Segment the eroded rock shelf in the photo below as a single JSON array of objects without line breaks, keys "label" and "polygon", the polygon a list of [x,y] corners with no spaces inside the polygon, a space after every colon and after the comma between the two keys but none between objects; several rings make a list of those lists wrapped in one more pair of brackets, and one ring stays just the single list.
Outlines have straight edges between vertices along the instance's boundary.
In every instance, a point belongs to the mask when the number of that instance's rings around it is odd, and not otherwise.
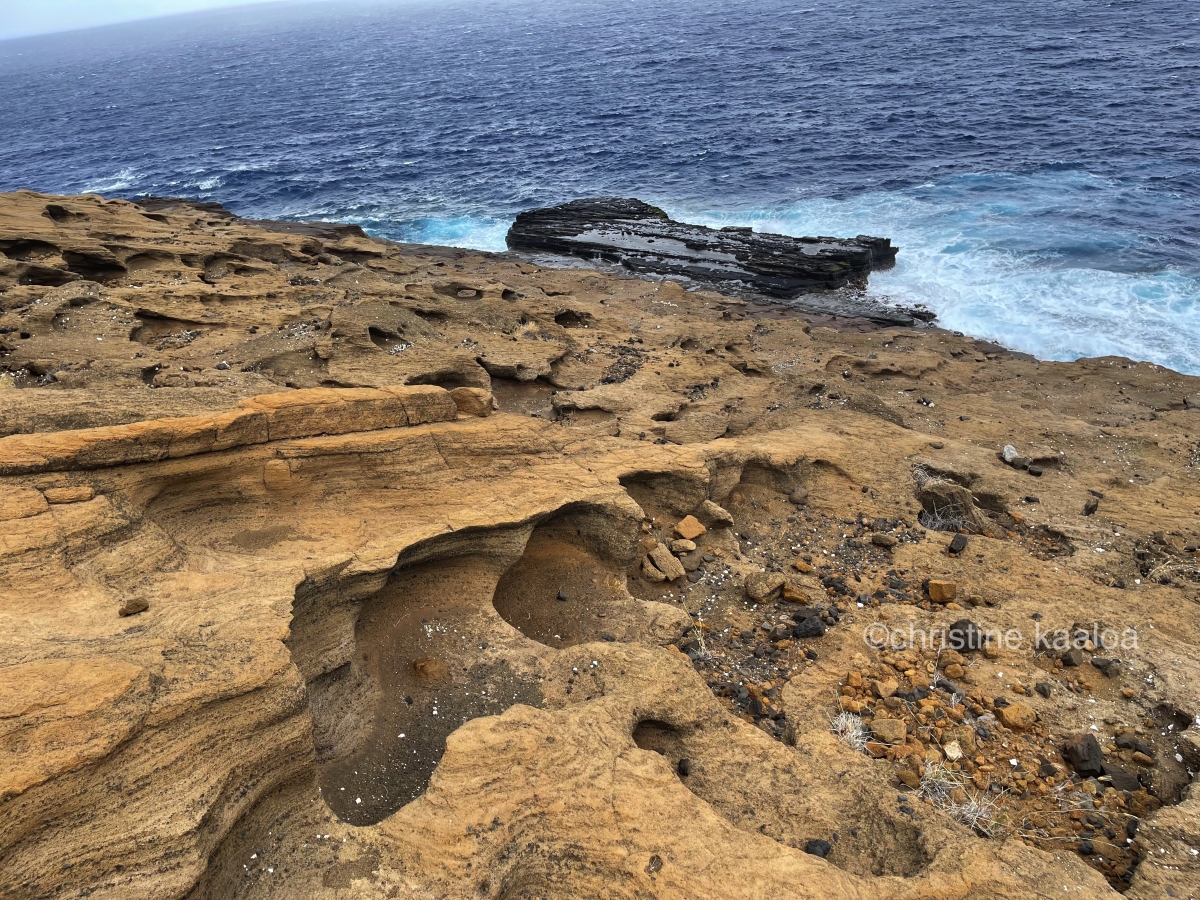
[{"label": "eroded rock shelf", "polygon": [[[389,244],[340,226],[249,223],[212,204],[19,194],[0,199],[0,896],[244,900],[462,897],[1005,898],[1190,896],[1198,880],[1196,795],[1200,573],[1200,381],[1122,358],[1046,364],[934,328],[816,327],[797,312],[701,288],[467,251]],[[1137,632],[1134,645],[1066,650],[1032,641],[1035,631]],[[909,628],[962,635],[961,650],[923,652]],[[1013,647],[982,637],[1017,630],[1026,640]]]}]

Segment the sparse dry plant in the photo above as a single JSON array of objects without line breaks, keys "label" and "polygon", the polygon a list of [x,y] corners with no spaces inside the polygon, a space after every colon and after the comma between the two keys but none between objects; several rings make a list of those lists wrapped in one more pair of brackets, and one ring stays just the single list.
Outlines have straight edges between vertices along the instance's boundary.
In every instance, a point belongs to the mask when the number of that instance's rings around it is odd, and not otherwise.
[{"label": "sparse dry plant", "polygon": [[859,716],[853,713],[844,711],[830,717],[830,731],[841,741],[856,751],[864,751],[869,737],[866,727]]},{"label": "sparse dry plant", "polygon": [[929,800],[933,805],[955,821],[967,826],[986,837],[993,837],[1000,827],[998,806],[992,798],[977,791],[970,785],[962,774],[951,770],[942,763],[930,763],[925,766],[920,780],[919,795]]}]

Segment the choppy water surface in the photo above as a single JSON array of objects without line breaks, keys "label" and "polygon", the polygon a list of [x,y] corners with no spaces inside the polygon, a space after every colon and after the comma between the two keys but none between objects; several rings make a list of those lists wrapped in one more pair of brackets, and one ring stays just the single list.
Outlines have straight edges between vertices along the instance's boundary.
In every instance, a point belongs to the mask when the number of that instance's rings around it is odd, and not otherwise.
[{"label": "choppy water surface", "polygon": [[511,217],[522,208],[602,193],[641,197],[684,219],[801,234],[884,234],[903,247],[895,270],[872,278],[872,290],[902,302],[926,302],[946,325],[1052,359],[1117,353],[1200,374],[1200,5],[1193,2],[881,2],[769,3],[762,0],[574,0],[541,2],[443,0],[405,3],[320,3],[213,14],[0,44],[0,187],[123,195],[174,194],[221,201],[239,213],[258,217],[339,219],[396,239],[500,249]]}]

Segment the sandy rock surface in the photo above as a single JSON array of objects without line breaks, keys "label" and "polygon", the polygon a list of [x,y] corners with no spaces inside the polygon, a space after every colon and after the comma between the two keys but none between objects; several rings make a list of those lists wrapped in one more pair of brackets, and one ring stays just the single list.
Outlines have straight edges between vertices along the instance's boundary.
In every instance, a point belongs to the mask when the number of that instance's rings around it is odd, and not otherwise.
[{"label": "sandy rock surface", "polygon": [[1200,410],[1200,380],[1118,357],[1048,364],[943,330],[880,329],[863,320],[803,320],[785,308],[585,269],[548,269],[515,256],[377,242],[346,226],[247,223],[212,205],[21,194],[0,195],[0,896],[16,898],[273,898],[618,897],[975,898],[1195,896],[1200,884],[1200,802],[1190,778],[1200,763]]}]

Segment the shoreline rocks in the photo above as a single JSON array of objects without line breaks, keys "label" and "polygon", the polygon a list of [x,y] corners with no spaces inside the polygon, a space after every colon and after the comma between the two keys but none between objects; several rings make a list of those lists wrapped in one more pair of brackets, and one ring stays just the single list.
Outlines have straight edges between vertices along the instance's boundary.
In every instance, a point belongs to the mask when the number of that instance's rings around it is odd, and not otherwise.
[{"label": "shoreline rocks", "polygon": [[[860,235],[854,238],[802,237],[756,233],[749,228],[733,227],[718,229],[674,221],[663,210],[635,199],[599,197],[521,212],[505,237],[508,247],[517,252],[554,254],[619,264],[631,272],[681,278],[725,288],[745,289],[773,298],[794,301],[805,295],[851,287],[865,288],[870,272],[893,267],[897,251],[888,238]],[[865,318],[885,325],[907,325],[931,321],[936,317],[926,310],[889,307],[862,298],[796,303],[799,307],[822,313]]]}]

